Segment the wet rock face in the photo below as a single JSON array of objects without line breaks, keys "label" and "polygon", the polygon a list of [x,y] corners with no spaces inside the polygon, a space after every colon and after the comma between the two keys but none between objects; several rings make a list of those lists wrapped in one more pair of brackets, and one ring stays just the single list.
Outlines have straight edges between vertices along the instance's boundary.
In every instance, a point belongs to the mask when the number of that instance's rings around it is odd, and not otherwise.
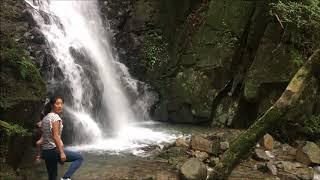
[{"label": "wet rock face", "polygon": [[[141,31],[145,31],[146,27],[144,19],[139,19],[143,16],[136,16],[134,7],[135,3],[129,0],[120,1],[112,0],[99,0],[99,5],[106,27],[111,29],[111,41],[115,48],[115,52],[119,58],[119,60],[123,63],[129,68],[131,73],[136,77],[140,78],[145,75],[144,72],[145,68],[142,63],[142,54],[141,50],[142,40]],[[149,15],[145,13],[146,17]]]}]

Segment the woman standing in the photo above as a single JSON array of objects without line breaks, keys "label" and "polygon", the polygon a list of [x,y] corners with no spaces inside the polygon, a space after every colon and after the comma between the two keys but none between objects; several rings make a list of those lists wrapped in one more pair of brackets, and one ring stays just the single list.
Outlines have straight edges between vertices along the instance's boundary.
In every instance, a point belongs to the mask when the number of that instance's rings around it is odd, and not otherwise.
[{"label": "woman standing", "polygon": [[42,157],[45,161],[46,166],[49,180],[57,180],[57,164],[58,162],[62,164],[65,162],[72,162],[70,166],[67,171],[61,179],[64,180],[69,180],[74,173],[80,166],[83,160],[82,156],[78,153],[66,150],[64,150],[64,146],[61,139],[61,135],[63,127],[63,122],[59,115],[63,112],[63,106],[64,102],[62,97],[56,96],[50,99],[51,112],[50,112],[43,118],[42,125],[42,129],[43,133],[42,135],[43,139],[42,148]]}]

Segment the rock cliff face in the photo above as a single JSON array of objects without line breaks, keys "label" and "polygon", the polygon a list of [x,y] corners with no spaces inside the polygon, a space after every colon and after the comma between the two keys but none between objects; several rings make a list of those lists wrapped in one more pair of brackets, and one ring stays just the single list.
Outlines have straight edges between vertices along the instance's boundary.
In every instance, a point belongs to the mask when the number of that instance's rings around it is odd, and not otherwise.
[{"label": "rock cliff face", "polygon": [[[221,0],[186,1],[166,0],[162,1],[146,0],[127,1],[100,0],[102,14],[108,19],[114,34],[113,41],[118,52],[120,61],[124,62],[129,68],[134,76],[152,85],[159,94],[160,100],[155,106],[153,112],[154,118],[163,121],[183,123],[198,123],[207,122],[216,127],[232,126],[237,127],[247,127],[278,98],[295,72],[307,57],[307,53],[303,53],[295,46],[289,31],[285,33],[276,17],[270,14],[270,5],[262,2]],[[295,118],[301,118],[301,122],[319,113],[316,109],[317,102],[310,101],[310,96],[318,97],[319,93],[307,95],[302,101],[308,105],[308,111],[297,111]],[[317,84],[312,84],[309,90],[318,88]]]},{"label": "rock cliff face", "polygon": [[36,50],[44,43],[44,39],[36,33],[38,32],[33,23],[34,23],[26,10],[26,6],[23,1],[12,1],[6,0],[1,2],[1,23],[1,74],[1,88],[0,119],[12,123],[17,123],[27,128],[31,128],[34,122],[40,118],[38,116],[41,109],[41,103],[44,99],[46,91],[46,87],[37,67],[41,60],[35,56]]},{"label": "rock cliff face", "polygon": [[[39,49],[45,50],[43,46],[44,40],[35,26],[31,16],[26,10],[26,6],[22,0],[5,0],[1,2],[0,21],[1,25],[0,32],[0,45],[1,49],[0,58],[0,63],[1,67],[0,72],[0,120],[10,123],[15,128],[17,124],[29,131],[29,133],[35,122],[39,121],[40,115],[46,92],[46,86],[38,69],[45,55]],[[4,175],[10,179],[10,170],[4,162],[8,163],[12,167],[16,169],[21,161],[25,149],[31,145],[30,139],[27,136],[23,137],[18,133],[11,133],[1,122],[0,129],[0,137],[1,141],[0,146],[0,165],[1,169],[0,176]]]},{"label": "rock cliff face", "polygon": [[[105,18],[106,26],[110,26],[112,30],[112,40],[120,60],[128,66],[132,74],[139,79],[150,84],[159,95],[159,100],[152,110],[154,118],[158,120],[180,123],[209,123],[215,127],[231,126],[236,127],[247,127],[278,98],[287,83],[306,57],[293,43],[290,32],[285,32],[275,16],[270,15],[270,6],[262,2],[221,0],[185,1],[125,0],[120,2],[113,0],[99,0],[101,13]],[[45,86],[40,76],[47,78],[45,73],[39,74],[38,69],[42,72],[51,71],[55,77],[60,77],[61,73],[49,53],[44,39],[26,8],[26,4],[22,1],[6,1],[0,5],[6,10],[1,12],[1,50],[1,83],[5,86],[1,90],[1,119],[6,120],[10,117],[11,122],[30,125],[39,109],[39,100],[43,99],[45,91]],[[319,119],[319,96],[316,78],[310,85],[303,102],[292,115],[287,115],[289,119],[301,118],[301,122],[305,121],[312,122]]]}]

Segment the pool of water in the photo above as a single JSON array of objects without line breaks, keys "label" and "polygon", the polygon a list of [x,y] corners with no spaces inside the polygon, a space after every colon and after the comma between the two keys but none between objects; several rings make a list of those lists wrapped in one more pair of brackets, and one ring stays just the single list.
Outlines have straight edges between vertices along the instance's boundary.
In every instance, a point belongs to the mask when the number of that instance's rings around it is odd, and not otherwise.
[{"label": "pool of water", "polygon": [[[73,178],[77,180],[104,179],[141,179],[146,178],[169,179],[176,179],[177,174],[176,170],[169,167],[167,162],[155,158],[156,153],[166,144],[174,142],[176,138],[183,137],[189,138],[191,134],[205,133],[214,130],[207,127],[194,126],[188,125],[175,125],[163,123],[153,123],[152,122],[139,124],[139,129],[134,129],[142,131],[136,136],[140,138],[122,139],[107,139],[100,144],[82,145],[67,147],[80,152],[84,158],[84,162]],[[34,150],[30,149],[26,154],[20,169],[22,175],[27,179],[39,179],[37,180],[47,179],[46,169],[43,161],[36,163],[34,160]],[[59,177],[61,177],[69,165],[69,163],[65,163],[64,165],[59,165]],[[153,137],[153,135],[158,135],[169,139],[162,139],[158,137]],[[118,141],[124,141],[132,144],[125,146],[124,142],[116,142]],[[142,133],[146,133],[144,138]],[[136,134],[139,132],[133,132]]]}]

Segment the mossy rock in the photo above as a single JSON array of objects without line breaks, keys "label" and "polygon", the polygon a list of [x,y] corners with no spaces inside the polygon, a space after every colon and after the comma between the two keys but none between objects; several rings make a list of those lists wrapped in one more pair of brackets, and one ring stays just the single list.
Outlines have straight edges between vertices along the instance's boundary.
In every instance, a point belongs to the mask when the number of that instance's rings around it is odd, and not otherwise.
[{"label": "mossy rock", "polygon": [[3,86],[3,91],[1,94],[0,108],[4,110],[8,109],[18,104],[22,101],[29,100],[33,101],[38,100],[44,97],[46,90],[45,83],[40,75],[39,71],[33,63],[25,52],[15,44],[13,40],[7,37],[7,39],[1,39],[1,64],[2,68],[0,73],[1,75],[1,83]]},{"label": "mossy rock", "polygon": [[198,66],[218,66],[222,67],[231,62],[234,51],[239,45],[239,41],[241,36],[244,31],[246,25],[251,17],[251,12],[254,8],[254,3],[250,2],[238,1],[230,1],[215,0],[209,2],[208,7],[207,13],[205,16],[205,20],[195,33],[192,34],[191,41],[189,46],[186,51],[182,55],[181,64],[194,64]]},{"label": "mossy rock", "polygon": [[172,147],[158,155],[158,158],[164,159],[168,160],[169,165],[175,168],[178,166],[179,167],[183,165],[181,164],[187,160],[189,156],[187,152],[187,148],[183,147]]},{"label": "mossy rock", "polygon": [[211,126],[214,127],[224,128],[225,127],[231,126],[232,122],[235,118],[236,117],[239,105],[239,98],[229,97],[231,96],[227,96],[223,98],[217,107],[214,112],[214,116],[212,119],[212,121]]},{"label": "mossy rock", "polygon": [[40,109],[41,103],[45,97],[46,91],[46,87],[45,83],[42,78],[39,71],[29,57],[28,53],[14,41],[10,35],[4,34],[3,35],[0,41],[1,50],[0,61],[1,66],[0,77],[1,86],[0,105],[0,118],[9,122],[15,123],[23,126],[31,128],[34,121],[37,121],[39,117],[38,116]]},{"label": "mossy rock", "polygon": [[254,60],[248,71],[247,76],[245,80],[244,93],[244,97],[249,101],[257,101],[259,98],[259,89],[261,88],[261,84],[265,84],[284,83],[289,82],[298,69],[301,64],[303,63],[302,59],[294,48],[284,44],[280,43],[281,37],[280,35],[281,29],[280,25],[274,24],[269,24],[263,37],[261,41]]},{"label": "mossy rock", "polygon": [[183,103],[190,104],[192,113],[194,116],[205,117],[209,117],[211,110],[211,106],[213,98],[215,94],[215,91],[211,85],[209,79],[205,73],[191,69],[187,69],[182,72],[178,73],[174,80],[173,86],[171,86],[172,90],[170,91],[174,92],[175,98],[178,103]]},{"label": "mossy rock", "polygon": [[255,3],[247,1],[243,1],[223,0],[212,0],[214,1],[210,1],[209,8],[207,15],[207,19],[206,24],[212,28],[213,29],[224,30],[226,26],[227,27],[229,28],[230,32],[233,32],[237,37],[241,36],[253,10],[254,10]]},{"label": "mossy rock", "polygon": [[144,38],[144,47],[143,49],[145,57],[145,64],[147,71],[147,76],[151,79],[156,79],[160,76],[167,70],[167,66],[169,62],[168,45],[165,38],[160,32],[152,31],[148,33],[150,34],[145,35]]}]

